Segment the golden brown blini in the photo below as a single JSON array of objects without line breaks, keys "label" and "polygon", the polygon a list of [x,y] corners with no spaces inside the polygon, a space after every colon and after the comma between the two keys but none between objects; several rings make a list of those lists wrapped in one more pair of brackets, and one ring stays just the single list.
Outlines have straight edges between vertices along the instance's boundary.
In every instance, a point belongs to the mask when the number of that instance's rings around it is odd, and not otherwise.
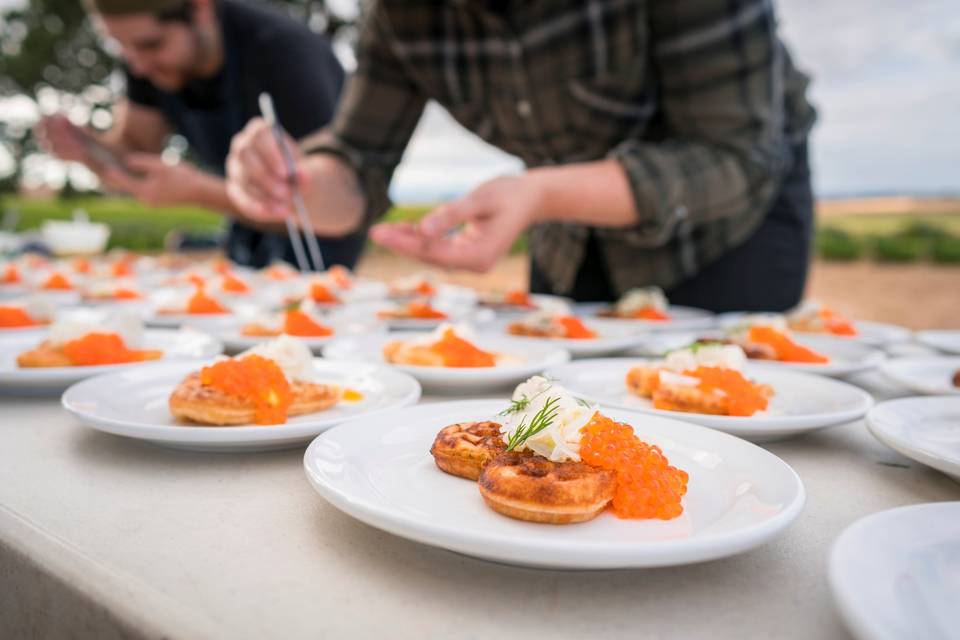
[{"label": "golden brown blini", "polygon": [[500,431],[501,424],[489,421],[457,423],[447,426],[438,433],[430,450],[438,467],[446,473],[477,481],[484,466],[491,460],[505,450],[506,446],[503,441]]},{"label": "golden brown blini", "polygon": [[600,513],[612,499],[616,488],[616,473],[577,462],[553,462],[542,457],[513,452],[498,455],[484,467],[479,479],[480,492],[487,505],[497,512],[512,518],[533,522],[553,524],[567,524],[588,521]]}]

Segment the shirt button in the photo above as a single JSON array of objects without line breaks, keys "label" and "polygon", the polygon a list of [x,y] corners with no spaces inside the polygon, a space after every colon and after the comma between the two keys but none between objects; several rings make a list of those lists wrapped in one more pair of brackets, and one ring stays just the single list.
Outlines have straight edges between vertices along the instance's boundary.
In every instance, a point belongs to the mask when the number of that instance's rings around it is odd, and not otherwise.
[{"label": "shirt button", "polygon": [[532,113],[532,108],[530,102],[527,100],[522,100],[517,103],[517,111],[519,115],[525,118],[529,117]]}]

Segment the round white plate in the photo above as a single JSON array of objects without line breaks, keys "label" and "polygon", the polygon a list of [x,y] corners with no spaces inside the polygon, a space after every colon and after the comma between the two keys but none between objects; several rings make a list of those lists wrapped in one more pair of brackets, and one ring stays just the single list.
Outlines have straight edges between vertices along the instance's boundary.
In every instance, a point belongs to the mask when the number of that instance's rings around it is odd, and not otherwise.
[{"label": "round white plate", "polygon": [[146,330],[142,349],[161,349],[165,353],[160,361],[110,365],[36,368],[21,368],[17,366],[16,359],[18,355],[37,346],[44,338],[44,332],[0,340],[0,388],[42,391],[61,391],[71,384],[90,377],[114,371],[150,366],[158,362],[202,361],[213,357],[223,352],[223,344],[207,334],[188,330]]},{"label": "round white plate", "polygon": [[833,545],[829,562],[829,582],[837,606],[850,631],[861,640],[949,639],[958,637],[958,595],[960,591],[960,502],[938,502],[896,508],[876,513],[861,519],[845,529]]},{"label": "round white plate", "polygon": [[593,357],[617,354],[636,346],[647,337],[621,322],[615,320],[583,318],[583,322],[591,329],[598,333],[597,338],[583,339],[549,338],[526,336],[515,336],[507,332],[508,325],[519,320],[522,316],[512,319],[502,319],[493,325],[494,330],[512,338],[533,342],[558,346],[568,351],[573,358]]},{"label": "round white plate", "polygon": [[[521,382],[531,376],[568,361],[570,357],[568,352],[556,346],[518,339],[479,334],[473,342],[479,347],[496,353],[516,357],[518,361],[485,368],[456,368],[401,365],[388,365],[412,374],[430,392],[472,394],[503,388]],[[356,338],[342,338],[329,343],[323,350],[324,356],[337,360],[356,360],[385,364],[382,352],[385,343],[397,340],[411,340],[419,338],[426,334],[394,332],[389,334]]]},{"label": "round white plate", "polygon": [[710,415],[654,409],[649,400],[632,394],[626,387],[625,376],[632,367],[646,361],[627,359],[594,359],[575,362],[548,370],[546,374],[562,384],[574,394],[603,405],[680,419],[716,429],[755,442],[774,441],[817,429],[847,423],[863,417],[873,404],[872,396],[852,385],[827,378],[801,373],[748,366],[745,374],[752,379],[773,386],[776,392],[765,412],[746,417]]},{"label": "round white plate", "polygon": [[960,330],[928,330],[915,332],[915,337],[918,342],[924,345],[948,354],[956,355],[960,355]]},{"label": "round white plate", "polygon": [[[909,341],[913,334],[909,329],[897,325],[859,320],[854,322],[859,333],[855,336],[838,336],[830,334],[795,332],[796,336],[830,337],[851,342],[860,342],[875,346],[884,346]],[[737,312],[721,314],[718,318],[718,322],[721,328],[727,329],[742,323],[745,313]]]},{"label": "round white plate", "polygon": [[905,398],[887,401],[877,405],[868,413],[867,422],[870,431],[878,440],[907,457],[934,468],[960,481],[960,397],[952,396]]},{"label": "round white plate", "polygon": [[[707,310],[689,307],[670,305],[666,312],[672,317],[665,321],[656,321],[637,319],[607,318],[602,319],[625,324],[641,331],[681,331],[705,329],[715,326],[716,316]],[[576,313],[586,319],[597,318],[598,311],[611,307],[606,303],[576,303],[574,307]]]},{"label": "round white plate", "polygon": [[308,441],[324,431],[350,418],[377,412],[396,409],[415,403],[421,395],[420,385],[413,378],[403,373],[363,363],[331,362],[316,359],[315,364],[315,381],[339,384],[361,392],[364,397],[360,402],[342,402],[328,410],[292,418],[283,425],[222,427],[186,425],[177,422],[168,411],[168,399],[175,387],[190,373],[198,369],[203,363],[157,365],[128,370],[83,381],[69,388],[63,395],[62,405],[89,427],[112,434],[149,441],[159,445],[180,449],[210,451],[257,451],[288,448]]},{"label": "round white plate", "polygon": [[502,305],[490,304],[483,302],[482,297],[478,303],[481,307],[495,311],[498,315],[502,315],[512,317],[518,314],[522,314],[534,312],[543,307],[554,308],[572,307],[574,303],[570,298],[548,294],[542,294],[530,293],[529,297],[534,306],[533,308],[523,307],[506,304]]},{"label": "round white plate", "polygon": [[[335,331],[333,335],[325,337],[298,337],[297,339],[307,345],[315,354],[319,355],[323,347],[342,336],[382,335],[386,332],[382,325],[372,325],[368,323],[355,323],[346,322],[334,326]],[[259,344],[277,339],[276,337],[266,336],[257,337],[243,335],[237,327],[220,333],[218,337],[223,341],[225,349],[230,353],[235,353],[247,350]]]},{"label": "round white plate", "polygon": [[[796,342],[828,357],[830,361],[824,364],[785,362],[765,360],[751,360],[751,365],[804,372],[835,377],[845,377],[873,369],[887,358],[887,354],[879,348],[868,344],[835,337],[793,333]],[[637,355],[656,357],[661,357],[668,351],[684,347],[700,339],[709,338],[722,338],[724,333],[705,331],[703,332],[660,332],[644,336],[637,350]]]},{"label": "round white plate", "polygon": [[165,328],[190,327],[216,334],[219,334],[237,326],[239,322],[237,315],[232,313],[224,314],[167,314],[155,313],[146,318],[145,322],[150,326]]},{"label": "round white plate", "polygon": [[586,523],[560,526],[522,522],[497,514],[484,504],[475,482],[446,474],[436,467],[429,450],[438,430],[454,422],[488,419],[506,406],[506,400],[479,400],[429,404],[349,422],[319,437],[308,448],[304,460],[307,477],[318,493],[339,509],[361,521],[404,538],[493,561],[555,569],[607,569],[682,565],[733,555],[765,543],[787,528],[801,511],[806,496],[798,475],[778,457],[744,441],[687,423],[621,411],[604,411],[610,417],[633,424],[642,439],[660,446],[673,465],[689,473],[688,492],[684,499],[684,514],[673,520],[621,520],[607,512]]},{"label": "round white plate", "polygon": [[952,382],[953,375],[960,369],[960,357],[934,357],[900,358],[889,360],[880,365],[879,371],[890,380],[915,393],[929,395],[960,394],[960,388],[954,386]]}]

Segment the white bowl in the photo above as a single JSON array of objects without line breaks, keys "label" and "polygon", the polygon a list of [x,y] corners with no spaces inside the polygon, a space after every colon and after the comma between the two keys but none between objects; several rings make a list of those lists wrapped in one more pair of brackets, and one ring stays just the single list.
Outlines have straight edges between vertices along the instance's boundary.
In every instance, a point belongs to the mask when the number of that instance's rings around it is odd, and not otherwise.
[{"label": "white bowl", "polygon": [[104,224],[84,222],[50,220],[45,222],[42,228],[42,237],[44,242],[53,253],[60,256],[71,255],[94,255],[104,253],[110,236],[110,227]]}]

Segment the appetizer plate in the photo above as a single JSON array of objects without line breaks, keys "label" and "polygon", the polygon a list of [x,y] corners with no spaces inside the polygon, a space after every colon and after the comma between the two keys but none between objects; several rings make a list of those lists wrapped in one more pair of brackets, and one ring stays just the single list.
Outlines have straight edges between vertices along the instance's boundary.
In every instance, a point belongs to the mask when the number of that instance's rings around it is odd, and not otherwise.
[{"label": "appetizer plate", "polygon": [[628,359],[594,359],[575,362],[548,370],[546,374],[577,395],[602,405],[667,417],[672,417],[715,429],[755,442],[769,442],[794,436],[808,431],[846,423],[862,418],[873,404],[872,396],[853,385],[818,376],[749,365],[745,373],[751,379],[773,386],[776,393],[766,411],[747,417],[712,415],[654,409],[650,401],[635,395],[627,389],[625,379],[627,372],[634,366],[649,361]]},{"label": "appetizer plate", "polygon": [[0,389],[7,390],[61,391],[71,384],[90,377],[114,371],[152,366],[160,362],[206,360],[223,352],[223,344],[207,334],[189,330],[145,330],[142,349],[161,349],[165,353],[160,361],[110,365],[32,368],[19,368],[15,360],[23,352],[35,348],[44,338],[46,334],[39,332],[0,340]]},{"label": "appetizer plate", "polygon": [[953,377],[960,369],[960,357],[934,357],[898,358],[880,364],[879,371],[890,380],[915,393],[927,395],[937,395],[960,394],[960,387],[954,386]]},{"label": "appetizer plate", "polygon": [[515,336],[508,333],[507,326],[518,319],[506,319],[498,321],[494,326],[497,332],[516,339],[537,343],[554,345],[567,350],[573,358],[593,357],[617,354],[637,346],[648,337],[619,321],[603,319],[584,319],[584,323],[599,334],[596,338],[582,339],[551,338],[527,336]]},{"label": "appetizer plate", "polygon": [[869,430],[878,440],[907,457],[945,473],[960,482],[960,397],[954,396],[904,398],[887,401],[877,405],[868,413],[867,422]]},{"label": "appetizer plate", "polygon": [[481,307],[493,310],[499,315],[513,316],[517,314],[531,313],[545,307],[548,308],[571,308],[574,303],[572,299],[561,296],[546,294],[537,294],[531,293],[529,297],[534,306],[532,307],[527,307],[505,304],[500,305],[487,303],[482,300],[482,296],[478,303]]},{"label": "appetizer plate", "polygon": [[[641,331],[681,331],[705,329],[715,326],[716,318],[712,312],[706,310],[690,307],[670,305],[666,311],[671,316],[671,320],[657,321],[634,319],[606,318],[601,319],[622,323]],[[598,312],[610,306],[606,303],[579,303],[574,306],[574,310],[586,320],[597,317]]]},{"label": "appetizer plate", "polygon": [[[868,344],[829,336],[821,336],[793,333],[796,342],[828,357],[830,361],[824,364],[785,362],[766,360],[750,360],[751,365],[811,373],[833,377],[844,377],[874,369],[887,358],[887,354],[879,348]],[[640,356],[661,357],[668,351],[684,347],[699,339],[710,338],[722,339],[723,332],[664,332],[644,336],[636,352]]]},{"label": "appetizer plate", "polygon": [[585,524],[551,525],[518,521],[496,513],[484,504],[475,482],[443,473],[436,467],[429,450],[438,430],[451,423],[493,418],[507,404],[506,400],[478,400],[429,404],[351,421],[317,438],[307,450],[304,460],[306,475],[317,492],[337,508],[367,524],[411,540],[492,561],[551,569],[611,569],[681,565],[719,558],[747,551],[777,536],[793,522],[803,507],[806,492],[797,474],[779,458],[743,440],[680,421],[614,410],[603,413],[633,425],[641,439],[659,445],[673,465],[689,473],[688,493],[684,498],[684,514],[673,520],[621,520],[607,511]]},{"label": "appetizer plate", "polygon": [[107,433],[138,439],[177,449],[220,452],[273,450],[292,447],[305,443],[324,431],[350,418],[402,407],[415,403],[422,391],[416,380],[404,373],[364,363],[328,362],[317,359],[315,363],[315,381],[333,383],[361,392],[364,398],[357,402],[342,402],[330,409],[312,414],[290,418],[284,425],[210,426],[188,425],[175,421],[168,409],[168,399],[175,387],[189,374],[199,369],[203,363],[155,365],[92,378],[70,387],[62,397],[63,406],[88,426]]},{"label": "appetizer plate", "polygon": [[960,330],[928,330],[916,332],[915,337],[918,342],[924,345],[945,353],[955,355],[960,355]]},{"label": "appetizer plate", "polygon": [[828,577],[834,600],[850,631],[861,640],[899,640],[909,638],[957,638],[957,595],[960,591],[960,502],[938,502],[896,508],[873,514],[859,520],[844,530],[834,544],[830,555]]},{"label": "appetizer plate", "polygon": [[[568,361],[570,357],[569,353],[560,347],[523,340],[478,333],[473,342],[480,348],[510,357],[511,361],[493,367],[473,368],[433,367],[409,365],[388,365],[413,375],[430,392],[470,394],[504,388],[521,382],[531,376]],[[429,334],[420,334],[404,332],[393,332],[388,334],[358,338],[349,337],[336,340],[324,347],[323,356],[336,360],[356,360],[384,364],[383,348],[386,343],[399,340],[413,340]]]},{"label": "appetizer plate", "polygon": [[[907,328],[891,324],[857,320],[854,324],[859,332],[858,335],[849,337],[826,334],[795,332],[795,336],[830,337],[845,341],[858,342],[881,347],[911,340],[912,332]],[[736,312],[721,314],[718,318],[718,322],[721,328],[726,329],[733,327],[741,323],[745,313]]]},{"label": "appetizer plate", "polygon": [[146,317],[145,322],[150,326],[165,328],[190,327],[216,334],[224,332],[237,326],[239,322],[238,316],[232,313],[224,314],[166,314],[156,313]]},{"label": "appetizer plate", "polygon": [[[334,328],[335,334],[325,337],[297,337],[297,339],[307,345],[315,354],[319,355],[323,347],[340,337],[351,336],[383,335],[386,331],[382,324],[375,324],[368,322],[357,322],[345,321],[328,324]],[[233,327],[217,335],[223,341],[226,352],[235,353],[243,351],[265,342],[275,340],[277,336],[251,336],[243,335],[240,328]]]}]

